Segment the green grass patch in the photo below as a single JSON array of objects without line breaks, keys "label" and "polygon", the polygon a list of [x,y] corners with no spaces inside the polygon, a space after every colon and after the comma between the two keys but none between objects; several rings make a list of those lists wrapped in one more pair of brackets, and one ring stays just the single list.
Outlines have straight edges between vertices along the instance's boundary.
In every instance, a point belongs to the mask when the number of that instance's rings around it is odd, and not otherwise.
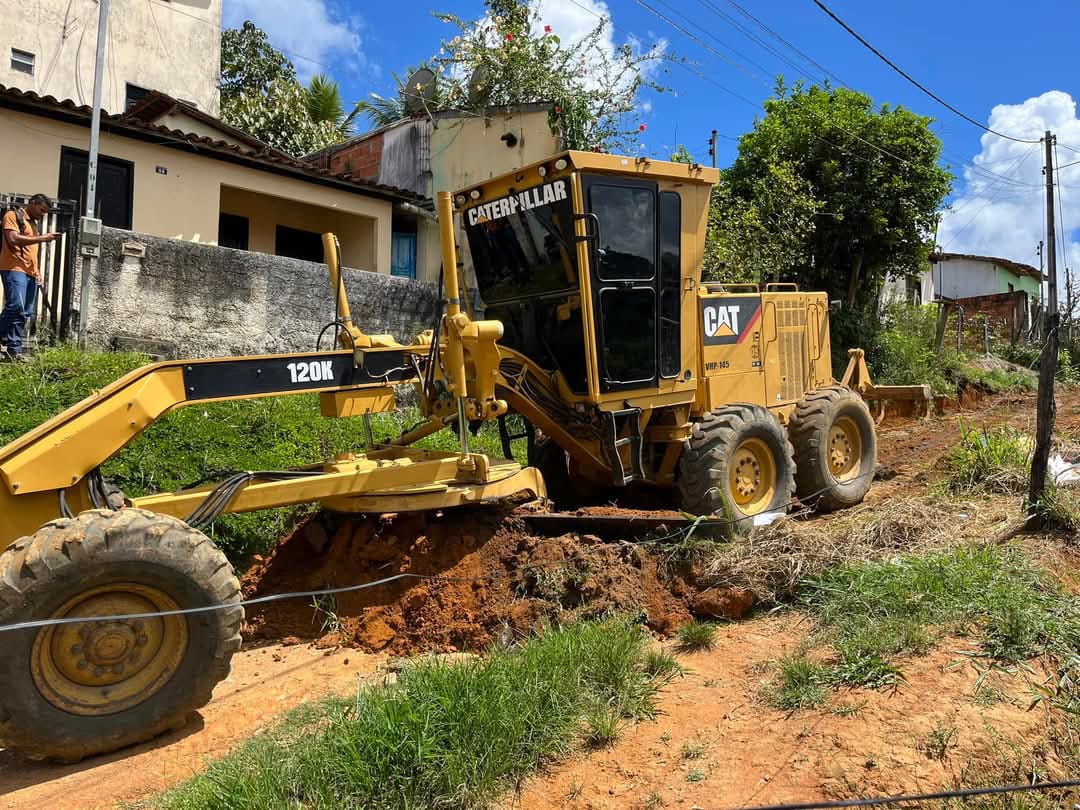
[{"label": "green grass patch", "polygon": [[818,706],[825,702],[827,696],[825,686],[828,674],[826,667],[809,659],[805,655],[796,654],[780,659],[776,664],[776,680],[764,688],[762,695],[766,702],[773,706],[787,711],[791,711]]},{"label": "green grass patch", "polygon": [[246,742],[204,772],[160,797],[159,805],[173,810],[284,807],[326,808],[481,807],[493,805],[512,784],[550,758],[564,754],[583,741],[610,741],[627,721],[653,715],[656,680],[644,671],[649,639],[640,627],[619,618],[552,629],[516,648],[492,651],[487,657],[451,663],[427,658],[407,666],[391,686],[362,688],[355,700],[335,700],[305,707],[272,730]]},{"label": "green grass patch", "polygon": [[988,493],[1019,494],[1027,490],[1033,445],[1030,436],[1006,426],[981,430],[965,428],[961,422],[962,440],[945,455],[943,486],[949,495],[967,495]]},{"label": "green grass patch", "polygon": [[800,599],[819,622],[811,643],[827,646],[832,655],[821,671],[814,673],[806,661],[780,662],[780,691],[789,686],[793,695],[810,682],[878,688],[893,684],[901,676],[898,657],[926,652],[943,632],[971,637],[975,647],[973,654],[997,661],[1016,662],[1047,653],[1062,661],[1074,660],[1080,648],[1080,600],[1063,592],[1016,550],[979,546],[923,556],[900,557],[889,561],[860,563],[835,568],[804,583]]},{"label": "green grass patch", "polygon": [[[172,491],[201,481],[220,479],[225,471],[286,469],[321,462],[345,451],[362,451],[365,439],[361,420],[322,417],[316,393],[255,400],[194,405],[176,410],[154,423],[102,467],[106,478],[130,496]],[[24,364],[0,365],[0,447],[11,441],[147,361],[141,354],[84,352],[68,347],[46,349]],[[240,515],[225,515],[216,521],[208,532],[237,564],[272,547],[312,507],[290,507]],[[377,439],[392,438],[423,419],[415,407],[373,416],[373,429]],[[475,451],[502,456],[496,422],[487,422],[470,444]],[[457,449],[457,436],[444,430],[420,442],[418,446],[443,450]]]},{"label": "green grass patch", "polygon": [[706,650],[714,646],[717,629],[715,624],[696,620],[692,620],[679,628],[676,636],[678,645],[681,650],[688,652]]}]

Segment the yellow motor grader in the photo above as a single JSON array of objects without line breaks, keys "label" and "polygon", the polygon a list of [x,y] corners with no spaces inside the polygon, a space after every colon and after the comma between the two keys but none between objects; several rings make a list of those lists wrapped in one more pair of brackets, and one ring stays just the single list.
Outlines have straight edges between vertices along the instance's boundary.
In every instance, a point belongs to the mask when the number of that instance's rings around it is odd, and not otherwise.
[{"label": "yellow motor grader", "polygon": [[[827,296],[788,285],[721,285],[701,281],[708,202],[717,171],[693,165],[570,151],[454,194],[438,194],[445,303],[439,326],[404,346],[387,335],[367,335],[351,321],[347,299],[338,295],[338,347],[309,353],[169,361],[140,367],[0,450],[0,744],[34,756],[72,760],[132,744],[181,725],[207,701],[239,648],[242,611],[239,583],[223,555],[199,529],[221,514],[305,503],[348,514],[437,509],[509,498],[559,498],[591,488],[651,487],[671,490],[682,510],[717,517],[731,531],[747,529],[755,516],[785,512],[795,497],[824,511],[860,503],[870,485],[875,464],[875,426],[861,395],[903,395],[872,387],[856,349],[843,385],[832,379]],[[106,485],[99,468],[157,418],[183,405],[318,392],[324,416],[365,419],[368,447],[303,469],[238,473],[223,481],[182,491],[130,498]],[[426,423],[388,442],[374,441],[369,415],[395,409],[395,385],[415,384]],[[506,459],[471,452],[470,429],[487,420],[500,420]],[[526,426],[531,466],[510,460],[510,413]],[[458,452],[418,449],[416,442],[444,428],[458,431]],[[462,271],[468,258],[484,311],[463,304]],[[334,290],[342,290],[336,239],[325,235],[326,258]]]}]

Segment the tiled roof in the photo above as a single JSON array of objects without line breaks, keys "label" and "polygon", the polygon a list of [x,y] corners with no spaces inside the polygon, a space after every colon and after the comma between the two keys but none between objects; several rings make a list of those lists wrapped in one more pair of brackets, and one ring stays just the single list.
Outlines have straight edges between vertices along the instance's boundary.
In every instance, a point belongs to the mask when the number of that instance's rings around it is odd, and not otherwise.
[{"label": "tiled roof", "polygon": [[[410,191],[381,184],[345,173],[339,174],[292,157],[225,123],[184,103],[160,93],[154,93],[146,98],[161,110],[155,116],[149,106],[137,105],[128,113],[120,115],[102,113],[102,130],[152,141],[176,148],[185,148],[210,157],[337,187],[358,193],[396,201],[424,203],[426,199]],[[92,115],[92,107],[71,101],[0,85],[0,106],[89,125]],[[173,108],[164,106],[173,101],[181,111],[217,128],[242,145],[178,130],[143,120],[141,116],[157,118]]]}]

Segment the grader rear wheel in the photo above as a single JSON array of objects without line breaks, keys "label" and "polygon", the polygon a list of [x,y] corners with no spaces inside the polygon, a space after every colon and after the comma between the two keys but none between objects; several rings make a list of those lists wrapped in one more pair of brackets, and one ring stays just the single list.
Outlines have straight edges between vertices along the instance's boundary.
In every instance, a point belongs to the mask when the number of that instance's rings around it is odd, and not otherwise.
[{"label": "grader rear wheel", "polygon": [[797,405],[789,425],[789,434],[795,450],[797,494],[800,500],[822,512],[827,512],[856,505],[862,501],[871,485],[876,465],[876,437],[873,419],[862,397],[856,392],[844,386],[834,385],[812,391]]},{"label": "grader rear wheel", "polygon": [[[49,523],[31,537],[20,539],[0,555],[0,625],[47,619],[69,620],[45,627],[6,631],[0,665],[0,744],[33,757],[72,761],[139,742],[184,724],[191,713],[209,701],[213,687],[229,673],[230,659],[240,645],[239,584],[223,554],[202,534],[177,519],[135,509],[93,511]],[[182,615],[119,617],[215,605],[230,605],[221,610]]]},{"label": "grader rear wheel", "polygon": [[753,516],[767,512],[787,510],[795,488],[793,451],[782,426],[766,408],[757,405],[742,404],[726,406],[706,415],[695,426],[679,463],[678,489],[683,509],[697,515],[718,515],[729,518],[728,535],[745,534],[751,529]]}]

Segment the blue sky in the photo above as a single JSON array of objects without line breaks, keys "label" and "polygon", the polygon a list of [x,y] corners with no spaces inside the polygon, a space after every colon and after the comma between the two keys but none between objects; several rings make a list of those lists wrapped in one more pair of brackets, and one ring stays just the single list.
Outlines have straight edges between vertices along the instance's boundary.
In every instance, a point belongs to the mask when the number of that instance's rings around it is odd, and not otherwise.
[{"label": "blue sky", "polygon": [[[1038,138],[1046,127],[1059,133],[1061,164],[1080,157],[1064,146],[1080,147],[1080,126],[1073,101],[1078,92],[1076,31],[1080,28],[1080,4],[1054,0],[1038,15],[1011,0],[874,2],[870,0],[826,0],[832,9],[875,45],[946,100],[975,119],[1022,138]],[[947,250],[991,253],[1037,264],[1034,250],[1042,228],[1041,150],[983,133],[921,93],[851,38],[809,0],[738,0],[738,4],[848,85],[869,93],[875,101],[904,106],[931,117],[958,182],[938,237]],[[736,67],[682,34],[634,0],[532,0],[563,37],[585,33],[602,15],[614,21],[613,42],[621,45],[629,33],[648,44],[664,41],[669,51],[690,60],[693,70],[709,77],[711,82],[675,65],[660,80],[674,92],[647,95],[642,113],[648,129],[642,136],[642,153],[665,157],[676,142],[684,143],[699,160],[707,160],[705,142],[711,129],[734,138],[751,127],[758,108],[719,89],[713,81],[758,104],[769,95],[770,76],[782,72],[786,78],[820,79],[821,72],[739,13],[729,0],[643,0],[742,67]],[[431,56],[453,29],[431,16],[434,9],[474,19],[483,13],[482,0],[223,0],[226,26],[250,19],[268,31],[274,44],[288,52],[302,75],[326,71],[341,83],[347,102],[393,91],[392,73]],[[1062,257],[1080,268],[1080,245],[1072,240],[1073,226],[1080,226],[1080,165],[1062,170],[1062,208],[1067,236]],[[715,12],[736,20],[804,69],[798,72]],[[736,142],[721,138],[717,152],[722,166],[735,156]]]}]

